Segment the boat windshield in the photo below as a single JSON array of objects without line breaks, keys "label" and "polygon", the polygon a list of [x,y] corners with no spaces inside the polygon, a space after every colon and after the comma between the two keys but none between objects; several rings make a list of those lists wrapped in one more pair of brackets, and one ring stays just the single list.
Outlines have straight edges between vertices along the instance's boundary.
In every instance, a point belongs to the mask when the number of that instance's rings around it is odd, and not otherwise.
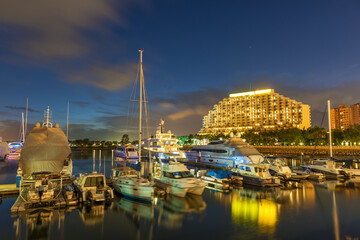
[{"label": "boat windshield", "polygon": [[164,172],[164,176],[166,177],[178,179],[183,178],[190,178],[194,176],[189,172],[191,171],[183,171],[181,172],[175,172],[171,173],[167,172]]},{"label": "boat windshield", "polygon": [[84,187],[104,187],[104,183],[103,178],[102,176],[97,176],[99,177],[87,177],[86,181],[84,185]]}]

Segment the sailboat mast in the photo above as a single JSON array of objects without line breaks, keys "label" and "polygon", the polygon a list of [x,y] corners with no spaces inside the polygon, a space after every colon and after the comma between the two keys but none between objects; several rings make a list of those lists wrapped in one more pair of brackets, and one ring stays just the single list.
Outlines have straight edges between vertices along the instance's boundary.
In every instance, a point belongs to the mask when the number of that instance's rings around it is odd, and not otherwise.
[{"label": "sailboat mast", "polygon": [[140,103],[139,112],[140,110],[139,119],[139,145],[138,143],[139,149],[139,162],[141,162],[141,149],[142,131],[142,108],[143,98],[142,100],[143,94],[143,88],[144,80],[142,64],[142,56],[143,50],[139,50],[140,54]]},{"label": "sailboat mast", "polygon": [[332,135],[331,131],[332,133],[331,120],[330,104],[330,100],[328,100],[328,114],[329,130],[329,137],[330,153],[330,158],[332,158]]},{"label": "sailboat mast", "polygon": [[69,140],[68,129],[69,131],[69,102],[68,100],[67,107],[67,128],[66,135]]},{"label": "sailboat mast", "polygon": [[21,139],[24,144],[25,141],[25,131],[24,118],[24,114],[22,111],[22,139]]},{"label": "sailboat mast", "polygon": [[24,136],[25,134],[26,136],[27,131],[27,127],[28,117],[28,99],[27,97],[26,109],[25,124]]}]

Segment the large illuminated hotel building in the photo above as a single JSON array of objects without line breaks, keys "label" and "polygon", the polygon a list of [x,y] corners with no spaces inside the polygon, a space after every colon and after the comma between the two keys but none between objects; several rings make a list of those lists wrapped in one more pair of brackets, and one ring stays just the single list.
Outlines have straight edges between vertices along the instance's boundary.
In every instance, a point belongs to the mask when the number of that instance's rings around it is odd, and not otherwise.
[{"label": "large illuminated hotel building", "polygon": [[256,130],[260,131],[267,130],[283,129],[285,128],[296,127],[301,129],[310,127],[311,125],[310,106],[275,93],[273,89],[265,89],[254,91],[230,94],[229,97],[224,99],[214,106],[203,119],[203,126],[199,133],[200,135],[211,134],[218,134],[223,133],[227,135],[234,131],[241,133],[245,132],[247,130]]}]

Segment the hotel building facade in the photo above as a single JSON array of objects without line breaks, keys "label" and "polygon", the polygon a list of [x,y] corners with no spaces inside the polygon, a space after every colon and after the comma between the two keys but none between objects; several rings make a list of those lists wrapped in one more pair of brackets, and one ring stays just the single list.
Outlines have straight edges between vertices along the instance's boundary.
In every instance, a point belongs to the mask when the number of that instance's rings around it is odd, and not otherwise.
[{"label": "hotel building facade", "polygon": [[360,103],[356,103],[358,104],[351,105],[349,108],[345,105],[339,105],[338,108],[331,109],[331,124],[332,129],[337,129],[344,130],[350,127],[351,126],[360,124]]},{"label": "hotel building facade", "polygon": [[302,129],[310,127],[311,123],[310,106],[283,96],[274,92],[274,89],[266,89],[261,90],[231,94],[214,106],[203,118],[203,128],[197,133],[201,135],[210,134],[214,135],[222,133],[227,135],[235,131],[241,133],[245,132],[247,130],[256,130],[260,131],[280,129],[295,127]]}]

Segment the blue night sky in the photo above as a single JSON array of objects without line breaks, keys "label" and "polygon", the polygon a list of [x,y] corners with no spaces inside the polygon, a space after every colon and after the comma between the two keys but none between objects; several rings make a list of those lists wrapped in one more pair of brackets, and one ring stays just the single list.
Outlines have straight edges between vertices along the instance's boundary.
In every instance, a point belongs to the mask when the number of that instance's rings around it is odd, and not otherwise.
[{"label": "blue night sky", "polygon": [[94,140],[119,140],[124,133],[136,134],[136,119],[128,114],[130,96],[136,77],[139,56],[138,49],[144,49],[144,71],[149,103],[150,132],[154,132],[161,117],[165,120],[165,127],[178,135],[196,133],[202,127],[202,117],[219,101],[230,93],[272,87],[276,92],[310,105],[313,125],[320,125],[327,99],[332,100],[333,108],[342,103],[349,105],[359,102],[360,78],[360,1],[254,1],[246,1],[126,0],[17,0],[0,0],[0,135],[5,140],[18,140],[21,115],[29,97],[29,123],[33,124],[43,118],[43,111],[48,105],[53,111],[53,119],[65,130],[67,101],[70,101],[70,139],[87,137]]}]

